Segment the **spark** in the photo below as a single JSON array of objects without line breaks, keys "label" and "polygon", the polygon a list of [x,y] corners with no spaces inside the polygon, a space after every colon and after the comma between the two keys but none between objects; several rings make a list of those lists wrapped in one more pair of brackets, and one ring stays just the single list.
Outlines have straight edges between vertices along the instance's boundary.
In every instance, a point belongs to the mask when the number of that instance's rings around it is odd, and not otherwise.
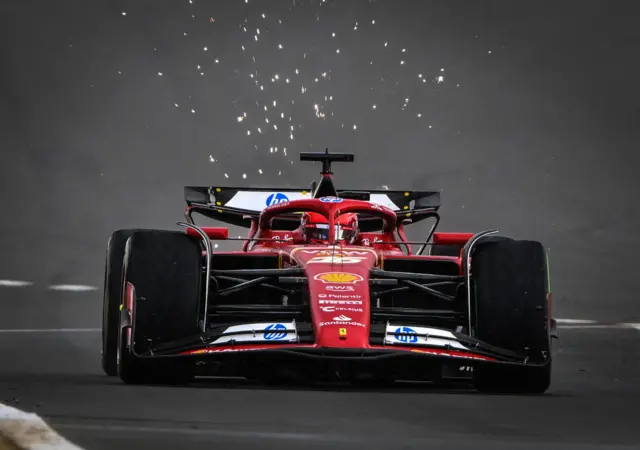
[{"label": "spark", "polygon": [[125,16],[128,14],[125,12],[120,13],[123,15],[121,16]]},{"label": "spark", "polygon": [[163,73],[162,72],[158,72],[158,76],[163,76]]},{"label": "spark", "polygon": [[208,51],[208,47],[206,45],[203,49],[205,52]]}]

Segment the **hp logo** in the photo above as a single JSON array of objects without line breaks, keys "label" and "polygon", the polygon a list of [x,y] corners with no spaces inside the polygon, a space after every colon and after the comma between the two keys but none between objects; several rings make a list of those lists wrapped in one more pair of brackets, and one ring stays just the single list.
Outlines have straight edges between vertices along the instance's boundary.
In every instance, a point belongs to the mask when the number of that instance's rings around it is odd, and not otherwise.
[{"label": "hp logo", "polygon": [[321,197],[320,200],[321,202],[330,203],[339,203],[343,201],[343,199],[338,197]]},{"label": "hp logo", "polygon": [[280,203],[289,201],[288,197],[285,194],[281,193],[274,193],[270,195],[269,195],[266,201],[266,205],[269,206],[275,205]]},{"label": "hp logo", "polygon": [[[395,330],[394,338],[397,340],[404,343],[415,343],[418,341],[418,337],[416,331],[411,328],[407,327],[400,327]],[[411,334],[411,336],[403,335],[399,333]]]},{"label": "hp logo", "polygon": [[280,324],[272,324],[267,326],[263,336],[267,340],[279,340],[284,339],[287,335],[287,329],[284,325]]}]

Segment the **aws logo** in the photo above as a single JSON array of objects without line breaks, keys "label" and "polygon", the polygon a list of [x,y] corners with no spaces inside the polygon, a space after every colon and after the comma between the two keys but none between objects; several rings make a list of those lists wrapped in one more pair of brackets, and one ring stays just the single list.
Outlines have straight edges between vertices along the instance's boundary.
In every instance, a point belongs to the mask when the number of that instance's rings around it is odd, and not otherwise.
[{"label": "aws logo", "polygon": [[326,292],[327,291],[342,292],[348,291],[352,292],[355,290],[354,286],[348,285],[329,285],[325,287]]}]

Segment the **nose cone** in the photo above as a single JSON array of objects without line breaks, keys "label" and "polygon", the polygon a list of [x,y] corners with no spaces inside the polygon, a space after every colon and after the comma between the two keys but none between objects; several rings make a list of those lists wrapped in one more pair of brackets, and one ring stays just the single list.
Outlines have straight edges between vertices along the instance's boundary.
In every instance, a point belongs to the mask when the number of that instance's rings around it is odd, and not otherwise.
[{"label": "nose cone", "polygon": [[372,249],[356,247],[345,249],[326,247],[300,249],[294,256],[303,266],[309,281],[310,305],[317,345],[328,347],[339,347],[360,348],[369,346],[370,318],[369,289],[369,272],[377,263],[377,254]]}]

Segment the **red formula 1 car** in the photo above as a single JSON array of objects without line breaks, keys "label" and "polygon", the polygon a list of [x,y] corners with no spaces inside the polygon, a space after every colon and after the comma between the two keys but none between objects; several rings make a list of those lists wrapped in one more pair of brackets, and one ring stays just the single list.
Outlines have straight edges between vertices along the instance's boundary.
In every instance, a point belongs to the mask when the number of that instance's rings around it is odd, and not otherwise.
[{"label": "red formula 1 car", "polygon": [[[354,155],[327,153],[301,153],[301,160],[323,162],[322,178],[309,189],[280,189],[209,187],[186,187],[186,222],[179,222],[185,231],[151,230],[118,230],[112,235],[107,248],[103,319],[103,368],[108,375],[118,375],[126,383],[190,381],[196,375],[243,376],[248,378],[314,380],[318,379],[463,381],[482,391],[543,392],[549,388],[551,369],[551,339],[556,329],[551,314],[546,252],[540,243],[496,236],[496,231],[473,233],[434,232],[439,221],[440,194],[432,191],[348,191],[336,189],[332,181],[331,162],[354,162]],[[192,218],[195,213],[250,230],[239,251],[214,251],[213,240],[228,240],[228,228],[196,226]],[[430,218],[434,223],[424,242],[408,242],[403,227]]]}]

